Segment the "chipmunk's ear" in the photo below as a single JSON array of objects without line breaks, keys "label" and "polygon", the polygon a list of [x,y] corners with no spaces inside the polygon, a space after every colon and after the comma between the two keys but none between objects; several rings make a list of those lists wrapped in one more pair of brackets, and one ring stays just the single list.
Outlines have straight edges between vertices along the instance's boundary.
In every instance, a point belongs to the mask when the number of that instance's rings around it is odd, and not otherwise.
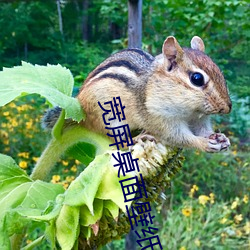
[{"label": "chipmunk's ear", "polygon": [[171,62],[173,61],[177,61],[181,60],[184,52],[183,51],[176,39],[175,37],[171,36],[169,36],[164,42],[162,49],[162,52],[165,57]]},{"label": "chipmunk's ear", "polygon": [[200,37],[196,36],[194,36],[191,41],[191,48],[194,49],[199,50],[203,52],[205,51],[205,46],[203,41]]}]

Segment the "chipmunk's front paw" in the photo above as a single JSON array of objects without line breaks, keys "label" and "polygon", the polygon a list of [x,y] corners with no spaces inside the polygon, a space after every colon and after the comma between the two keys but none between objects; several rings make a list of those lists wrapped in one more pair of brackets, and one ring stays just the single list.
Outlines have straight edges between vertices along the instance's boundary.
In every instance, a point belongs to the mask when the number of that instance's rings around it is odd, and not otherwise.
[{"label": "chipmunk's front paw", "polygon": [[208,152],[218,152],[227,150],[230,146],[230,142],[229,140],[224,134],[220,133],[213,133],[215,134],[211,134],[208,139]]},{"label": "chipmunk's front paw", "polygon": [[151,135],[146,133],[145,131],[144,133],[142,133],[137,136],[133,138],[133,141],[135,144],[139,142],[139,143],[143,143],[143,142],[147,141],[147,140],[156,142],[156,141],[155,137]]}]

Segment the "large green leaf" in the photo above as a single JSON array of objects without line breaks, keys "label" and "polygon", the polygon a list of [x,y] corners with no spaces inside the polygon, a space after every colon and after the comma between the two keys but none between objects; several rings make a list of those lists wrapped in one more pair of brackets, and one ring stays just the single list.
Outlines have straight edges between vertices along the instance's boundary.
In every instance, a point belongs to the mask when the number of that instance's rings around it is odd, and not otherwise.
[{"label": "large green leaf", "polygon": [[0,107],[8,103],[13,100],[17,97],[23,95],[36,93],[44,97],[54,106],[59,106],[65,110],[66,114],[66,118],[71,118],[74,120],[79,121],[83,119],[84,115],[80,104],[76,98],[71,97],[73,89],[74,80],[70,71],[64,67],[60,65],[50,65],[44,66],[34,65],[24,62],[23,61],[21,66],[17,66],[13,68],[4,68],[2,72],[0,72]]},{"label": "large green leaf", "polygon": [[[5,180],[9,178],[20,176],[23,176],[21,175],[28,177],[26,173],[18,166],[14,160],[14,159],[9,156],[2,154],[0,154],[0,181],[3,180]],[[1,192],[3,190],[1,189],[0,189]]]},{"label": "large green leaf", "polygon": [[58,217],[56,221],[56,237],[62,249],[67,250],[71,250],[73,247],[78,236],[79,232],[79,220],[80,208],[78,207],[74,207],[66,205],[64,205],[61,210],[60,214]]},{"label": "large green leaf", "polygon": [[95,159],[71,184],[68,189],[65,193],[65,199],[64,203],[71,206],[78,206],[87,205],[87,206],[93,215],[93,203],[96,193],[106,171],[110,164],[110,154],[104,154],[96,157]]},{"label": "large green leaf", "polygon": [[70,156],[80,161],[86,165],[87,165],[91,162],[92,162],[95,157],[96,152],[96,148],[91,144],[83,142],[78,142],[80,143],[75,144],[68,149],[66,153]]},{"label": "large green leaf", "polygon": [[82,206],[81,205],[80,212],[80,225],[83,226],[87,226],[95,224],[101,218],[103,214],[103,200],[97,199],[95,199],[93,203],[94,216],[93,214],[92,214],[86,205]]},{"label": "large green leaf", "polygon": [[[9,237],[15,233],[21,233],[24,227],[28,225],[33,220],[38,220],[40,219],[34,218],[41,216],[46,213],[50,214],[47,219],[55,219],[59,213],[62,205],[63,199],[57,198],[58,194],[64,193],[64,188],[60,185],[50,183],[46,183],[39,180],[35,181],[31,180],[24,171],[20,169],[11,157],[4,155],[0,155],[0,202],[1,206],[0,213],[0,249],[9,249]],[[44,223],[44,220],[40,220],[42,223]]]}]

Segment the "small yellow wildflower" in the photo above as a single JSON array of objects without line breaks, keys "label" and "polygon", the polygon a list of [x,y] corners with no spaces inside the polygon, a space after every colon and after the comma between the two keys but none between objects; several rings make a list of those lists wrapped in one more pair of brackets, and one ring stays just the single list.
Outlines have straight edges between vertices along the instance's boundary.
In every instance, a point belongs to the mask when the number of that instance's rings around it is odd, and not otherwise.
[{"label": "small yellow wildflower", "polygon": [[186,247],[182,246],[179,250],[186,250]]},{"label": "small yellow wildflower", "polygon": [[8,138],[9,136],[7,132],[3,130],[0,130],[0,136],[3,138]]},{"label": "small yellow wildflower", "polygon": [[25,169],[28,167],[28,163],[25,161],[20,161],[19,164],[20,168]]},{"label": "small yellow wildflower", "polygon": [[244,230],[246,234],[250,234],[250,222],[248,221],[247,221],[244,227]]},{"label": "small yellow wildflower", "polygon": [[235,215],[234,218],[235,223],[238,224],[243,220],[243,218],[242,214],[238,214],[240,215]]},{"label": "small yellow wildflower", "polygon": [[18,153],[19,158],[20,157],[27,158],[28,160],[29,156],[29,152],[22,152]]},{"label": "small yellow wildflower", "polygon": [[189,217],[192,213],[192,209],[189,207],[184,208],[182,210],[182,214],[187,217]]},{"label": "small yellow wildflower", "polygon": [[16,104],[12,102],[13,103],[11,103],[8,105],[12,108],[16,108]]},{"label": "small yellow wildflower", "polygon": [[237,196],[235,200],[232,204],[231,207],[231,209],[235,209],[239,204],[239,199]]},{"label": "small yellow wildflower", "polygon": [[40,157],[32,157],[32,160],[35,162],[37,162],[39,158]]},{"label": "small yellow wildflower", "polygon": [[243,200],[243,201],[246,205],[249,201],[249,199],[248,195],[244,195]]},{"label": "small yellow wildflower", "polygon": [[225,224],[228,220],[228,219],[224,217],[225,218],[223,218],[220,220],[220,224]]},{"label": "small yellow wildflower", "polygon": [[9,116],[9,112],[8,111],[4,111],[6,112],[3,112],[4,117],[5,116]]},{"label": "small yellow wildflower", "polygon": [[66,179],[67,182],[71,182],[76,178],[73,176],[67,176]]},{"label": "small yellow wildflower", "polygon": [[197,185],[193,185],[189,193],[189,196],[192,198],[195,192],[199,190],[199,187]]},{"label": "small yellow wildflower", "polygon": [[80,164],[82,163],[78,160],[75,160],[75,164],[79,165]]},{"label": "small yellow wildflower", "polygon": [[69,184],[68,182],[63,182],[63,186],[65,190],[68,188]]},{"label": "small yellow wildflower", "polygon": [[31,120],[27,122],[26,123],[26,128],[28,129],[32,129],[33,125],[33,121]]},{"label": "small yellow wildflower", "polygon": [[214,193],[210,193],[209,195],[210,199],[210,203],[213,204],[215,201],[215,197]]},{"label": "small yellow wildflower", "polygon": [[51,182],[54,183],[58,183],[59,182],[61,178],[60,175],[53,175],[52,178]]},{"label": "small yellow wildflower", "polygon": [[198,198],[200,204],[202,204],[204,206],[210,199],[211,198],[205,195],[200,195]]},{"label": "small yellow wildflower", "polygon": [[201,245],[201,243],[199,239],[197,237],[194,242],[197,247],[200,247]]},{"label": "small yellow wildflower", "polygon": [[67,161],[63,160],[62,161],[63,166],[68,166],[69,163]]},{"label": "small yellow wildflower", "polygon": [[221,232],[221,237],[224,238],[228,237],[227,236],[227,234],[223,232],[222,234]]},{"label": "small yellow wildflower", "polygon": [[242,234],[241,230],[236,230],[236,236],[241,237],[243,233]]},{"label": "small yellow wildflower", "polygon": [[233,150],[232,153],[234,156],[237,155],[237,150]]},{"label": "small yellow wildflower", "polygon": [[71,168],[72,173],[73,172],[77,172],[77,169],[76,165],[73,165]]},{"label": "small yellow wildflower", "polygon": [[228,163],[226,162],[221,162],[221,165],[226,167],[227,165],[228,167]]},{"label": "small yellow wildflower", "polygon": [[18,125],[18,123],[17,122],[14,118],[11,122],[12,127],[17,127]]}]

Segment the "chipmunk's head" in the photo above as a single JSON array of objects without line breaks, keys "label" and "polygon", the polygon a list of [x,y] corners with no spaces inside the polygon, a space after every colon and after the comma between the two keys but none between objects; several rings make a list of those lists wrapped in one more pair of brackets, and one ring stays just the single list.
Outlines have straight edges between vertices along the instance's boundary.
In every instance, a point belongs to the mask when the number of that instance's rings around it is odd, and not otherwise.
[{"label": "chipmunk's head", "polygon": [[227,87],[226,82],[222,73],[216,64],[204,53],[205,49],[204,43],[200,37],[194,36],[191,41],[191,48],[181,48],[175,37],[171,36],[165,40],[162,49],[162,55],[161,59],[163,63],[164,70],[168,77],[172,77],[179,86],[186,97],[184,98],[190,98],[192,102],[196,105],[195,109],[198,111],[206,114],[221,113],[225,114],[230,112],[232,106]]}]

